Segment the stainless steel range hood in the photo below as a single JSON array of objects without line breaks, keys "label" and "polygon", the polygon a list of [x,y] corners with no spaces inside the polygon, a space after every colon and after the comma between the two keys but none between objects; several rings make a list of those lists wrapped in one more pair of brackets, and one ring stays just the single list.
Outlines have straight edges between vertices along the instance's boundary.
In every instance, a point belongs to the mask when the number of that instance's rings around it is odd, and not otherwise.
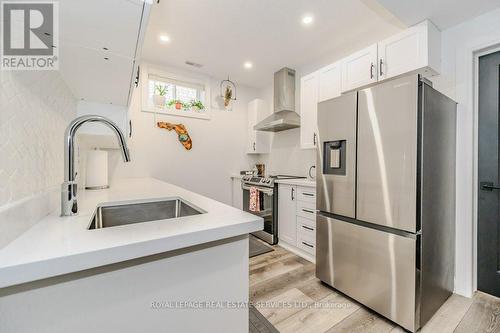
[{"label": "stainless steel range hood", "polygon": [[300,116],[295,111],[295,70],[290,69],[285,67],[274,74],[274,113],[254,126],[254,129],[261,131],[277,132],[294,128],[300,127]]}]

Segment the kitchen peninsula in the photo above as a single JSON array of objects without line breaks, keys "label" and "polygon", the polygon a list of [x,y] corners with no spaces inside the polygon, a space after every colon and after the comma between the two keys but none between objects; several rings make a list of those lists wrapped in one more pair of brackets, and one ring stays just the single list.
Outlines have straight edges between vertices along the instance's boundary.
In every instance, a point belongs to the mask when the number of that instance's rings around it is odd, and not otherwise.
[{"label": "kitchen peninsula", "polygon": [[[82,191],[79,198],[80,214],[72,217],[60,217],[58,212],[49,215],[19,237],[0,250],[0,311],[4,320],[0,320],[0,331],[36,332],[84,332],[93,331],[126,332],[151,331],[167,328],[171,331],[216,331],[221,322],[230,332],[246,332],[248,328],[248,308],[232,305],[248,303],[248,234],[262,229],[263,219],[153,178],[123,179],[106,190]],[[112,203],[125,204],[158,199],[179,199],[199,209],[200,214],[169,219],[87,230],[98,205]],[[79,325],[80,313],[88,314],[87,325]]]}]

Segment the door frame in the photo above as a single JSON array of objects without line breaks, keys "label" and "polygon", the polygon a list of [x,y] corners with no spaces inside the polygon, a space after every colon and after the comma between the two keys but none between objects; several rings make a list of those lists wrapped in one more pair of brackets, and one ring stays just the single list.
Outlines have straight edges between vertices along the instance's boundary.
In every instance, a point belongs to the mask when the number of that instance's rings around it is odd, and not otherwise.
[{"label": "door frame", "polygon": [[478,121],[479,115],[479,57],[498,52],[500,51],[500,39],[475,48],[472,50],[473,64],[473,123],[473,150],[473,201],[472,205],[473,213],[472,252],[473,263],[472,264],[472,292],[477,291],[478,270],[477,267],[477,247],[478,225],[478,161],[479,147],[478,143],[479,137],[479,125]]}]

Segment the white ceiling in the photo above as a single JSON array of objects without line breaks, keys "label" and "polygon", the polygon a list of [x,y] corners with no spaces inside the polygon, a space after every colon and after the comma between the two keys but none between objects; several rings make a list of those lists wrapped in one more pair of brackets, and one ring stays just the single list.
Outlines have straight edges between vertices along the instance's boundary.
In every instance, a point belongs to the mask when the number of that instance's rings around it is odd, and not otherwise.
[{"label": "white ceiling", "polygon": [[404,0],[377,0],[381,4],[394,14],[400,20],[407,25],[412,25],[428,18],[442,30],[444,30],[452,26],[492,10],[500,6],[500,0],[420,0],[416,1]]},{"label": "white ceiling", "polygon": [[[271,83],[273,72],[284,66],[298,68],[318,61],[327,57],[333,60],[401,30],[401,23],[390,19],[384,9],[373,0],[167,0],[161,0],[159,4],[154,4],[149,22],[142,54],[144,60],[157,64],[178,67],[184,69],[197,70],[185,64],[187,60],[205,65],[197,71],[222,79],[228,75],[238,83],[258,87]],[[306,27],[302,25],[301,19],[306,13],[314,16],[313,25]],[[158,39],[160,34],[167,34],[171,41],[163,45]],[[243,66],[244,61],[251,61],[254,65],[251,70],[246,70]]]}]

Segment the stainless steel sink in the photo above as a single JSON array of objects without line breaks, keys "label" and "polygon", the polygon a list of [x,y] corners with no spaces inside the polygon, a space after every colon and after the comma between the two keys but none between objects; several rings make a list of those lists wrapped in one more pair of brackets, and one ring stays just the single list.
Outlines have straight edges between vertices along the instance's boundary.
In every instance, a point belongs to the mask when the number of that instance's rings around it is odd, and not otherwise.
[{"label": "stainless steel sink", "polygon": [[89,230],[146,222],[150,221],[163,220],[202,214],[206,212],[187,202],[180,198],[170,198],[168,199],[159,199],[143,201],[132,201],[119,203],[105,204],[98,205],[96,210],[88,227]]}]

